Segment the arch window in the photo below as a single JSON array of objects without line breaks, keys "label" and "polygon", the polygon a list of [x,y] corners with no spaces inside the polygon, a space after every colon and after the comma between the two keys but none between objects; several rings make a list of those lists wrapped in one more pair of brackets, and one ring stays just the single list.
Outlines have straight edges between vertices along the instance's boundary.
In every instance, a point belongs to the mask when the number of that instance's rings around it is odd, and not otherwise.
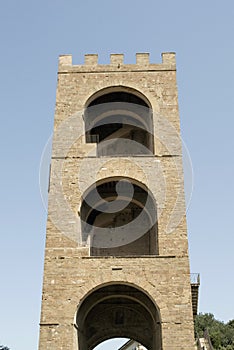
[{"label": "arch window", "polygon": [[153,129],[152,114],[150,106],[143,98],[138,96],[131,92],[127,91],[112,91],[93,98],[87,106],[85,113],[85,130],[87,143],[97,143],[97,152],[99,156],[149,155],[154,153]]},{"label": "arch window", "polygon": [[82,236],[84,242],[90,241],[90,256],[116,256],[153,255],[158,254],[157,233],[157,227],[156,206],[152,194],[138,182],[128,178],[114,178],[112,179],[106,179],[92,186],[84,196],[81,207]]}]

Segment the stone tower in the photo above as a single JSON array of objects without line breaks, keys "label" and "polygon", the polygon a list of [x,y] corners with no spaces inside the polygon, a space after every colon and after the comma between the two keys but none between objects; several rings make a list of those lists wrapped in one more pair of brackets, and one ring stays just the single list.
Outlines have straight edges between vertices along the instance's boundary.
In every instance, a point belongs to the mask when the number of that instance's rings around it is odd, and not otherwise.
[{"label": "stone tower", "polygon": [[98,55],[86,55],[84,65],[73,65],[71,55],[60,56],[59,65],[54,130],[49,187],[48,213],[39,350],[90,350],[103,341],[115,337],[125,337],[139,342],[149,350],[194,350],[193,318],[184,193],[181,144],[177,94],[175,53],[162,53],[162,64],[150,64],[148,54],[139,52],[136,56],[136,64],[123,64],[123,54],[112,54],[108,65],[98,64]]}]

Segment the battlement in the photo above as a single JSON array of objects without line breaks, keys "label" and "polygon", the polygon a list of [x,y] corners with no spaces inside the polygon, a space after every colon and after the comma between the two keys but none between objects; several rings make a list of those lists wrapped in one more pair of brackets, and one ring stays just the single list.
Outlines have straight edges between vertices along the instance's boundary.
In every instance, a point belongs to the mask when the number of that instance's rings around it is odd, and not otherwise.
[{"label": "battlement", "polygon": [[59,72],[67,72],[78,71],[82,72],[87,71],[137,71],[148,70],[146,71],[154,70],[176,70],[176,61],[174,52],[166,52],[161,54],[162,58],[162,63],[150,63],[150,57],[149,53],[136,53],[136,63],[132,64],[124,64],[124,54],[110,54],[110,64],[100,64],[98,61],[98,54],[85,54],[84,64],[80,65],[73,65],[72,60],[72,55],[63,55],[59,56]]}]

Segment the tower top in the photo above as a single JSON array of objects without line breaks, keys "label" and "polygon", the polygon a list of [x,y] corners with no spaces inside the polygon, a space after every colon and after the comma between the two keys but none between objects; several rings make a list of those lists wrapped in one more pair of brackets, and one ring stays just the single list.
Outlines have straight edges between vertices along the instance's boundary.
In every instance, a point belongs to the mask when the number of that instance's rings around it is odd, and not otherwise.
[{"label": "tower top", "polygon": [[86,54],[85,56],[84,65],[72,65],[72,55],[59,55],[59,72],[76,71],[80,72],[89,71],[126,71],[139,71],[143,69],[148,71],[163,70],[176,70],[176,61],[174,52],[165,52],[161,54],[162,58],[162,63],[150,63],[150,57],[149,53],[136,53],[136,64],[124,64],[124,54],[110,54],[110,64],[98,64],[98,54]]}]

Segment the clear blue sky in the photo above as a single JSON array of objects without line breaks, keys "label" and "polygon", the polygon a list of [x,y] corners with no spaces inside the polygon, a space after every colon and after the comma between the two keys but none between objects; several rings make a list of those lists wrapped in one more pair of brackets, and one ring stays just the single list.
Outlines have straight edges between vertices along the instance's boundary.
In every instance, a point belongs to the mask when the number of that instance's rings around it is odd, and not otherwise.
[{"label": "clear blue sky", "polygon": [[125,53],[125,63],[135,63],[135,52],[151,52],[151,62],[161,62],[161,52],[177,51],[178,82],[182,135],[191,155],[194,172],[194,192],[188,212],[188,224],[191,270],[201,273],[201,282],[199,308],[200,312],[211,312],[220,320],[227,321],[234,318],[233,278],[234,256],[233,252],[234,236],[233,222],[234,214],[234,166],[233,162],[234,140],[234,63],[234,2],[225,0],[188,1],[184,0],[145,1],[129,0],[109,1],[47,0],[36,1],[28,0],[1,1],[0,21],[1,63],[0,94],[1,98],[1,133],[0,137],[1,165],[0,180],[1,188],[0,229],[1,258],[0,273],[0,343],[6,344],[13,350],[28,350],[37,349],[40,309],[46,218],[46,212],[42,204],[38,183],[40,159],[43,148],[52,131],[55,100],[57,64],[58,54],[73,53],[74,63],[83,63],[85,53],[99,53],[101,63],[108,63],[110,53]]}]

